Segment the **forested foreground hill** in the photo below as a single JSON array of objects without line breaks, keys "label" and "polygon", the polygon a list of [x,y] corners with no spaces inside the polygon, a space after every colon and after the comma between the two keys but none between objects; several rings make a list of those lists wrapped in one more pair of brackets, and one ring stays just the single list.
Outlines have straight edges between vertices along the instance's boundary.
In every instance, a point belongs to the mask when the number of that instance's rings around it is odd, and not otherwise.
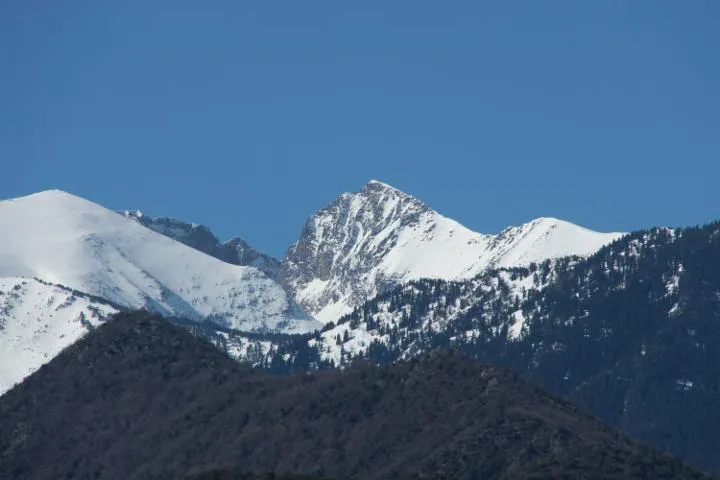
[{"label": "forested foreground hill", "polygon": [[453,351],[442,351],[390,366],[357,365],[345,370],[277,376],[241,367],[211,345],[157,317],[141,314],[122,314],[74,344],[0,399],[0,478],[54,479],[61,478],[181,478],[192,474],[210,478],[244,478],[231,472],[289,472],[328,478],[482,478],[489,479],[556,478],[704,478],[700,473],[603,425],[570,404],[524,382],[507,370],[480,365]]}]

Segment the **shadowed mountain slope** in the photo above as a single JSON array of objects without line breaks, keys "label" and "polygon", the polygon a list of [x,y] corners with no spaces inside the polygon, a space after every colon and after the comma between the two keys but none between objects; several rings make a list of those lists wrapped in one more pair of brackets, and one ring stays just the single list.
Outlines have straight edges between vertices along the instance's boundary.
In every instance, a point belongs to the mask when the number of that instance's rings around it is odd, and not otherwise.
[{"label": "shadowed mountain slope", "polygon": [[440,351],[409,362],[383,367],[357,366],[344,370],[281,377],[243,368],[209,344],[153,315],[123,313],[74,344],[0,399],[0,478],[54,479],[61,478],[180,478],[220,468],[253,472],[292,472],[328,478],[472,478],[495,479],[551,478],[704,478],[680,462],[607,428],[570,404],[524,382],[506,370],[478,364],[452,351]]}]

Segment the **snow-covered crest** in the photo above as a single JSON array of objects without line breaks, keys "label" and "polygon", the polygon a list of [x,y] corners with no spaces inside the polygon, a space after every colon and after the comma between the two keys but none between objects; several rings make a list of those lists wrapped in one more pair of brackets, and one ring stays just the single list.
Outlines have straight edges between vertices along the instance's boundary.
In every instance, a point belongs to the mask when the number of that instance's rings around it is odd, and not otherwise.
[{"label": "snow-covered crest", "polygon": [[192,319],[211,319],[232,328],[248,330],[265,329],[298,332],[310,331],[318,327],[318,323],[300,310],[277,283],[255,268],[228,264],[157,233],[134,221],[89,201],[61,191],[52,190],[0,203],[0,277],[35,277],[104,298],[114,303],[131,308],[147,308],[168,315],[183,316]]},{"label": "snow-covered crest", "polygon": [[573,255],[588,255],[623,235],[619,233],[598,233],[554,218],[540,218],[519,227],[511,227],[496,235],[477,233],[433,210],[419,200],[383,182],[372,180],[357,193],[343,193],[329,206],[319,211],[308,220],[297,243],[290,248],[284,265],[283,280],[295,292],[298,303],[323,323],[333,321],[364,301],[396,285],[422,278],[457,280],[470,278],[489,268],[521,266],[551,258]]}]

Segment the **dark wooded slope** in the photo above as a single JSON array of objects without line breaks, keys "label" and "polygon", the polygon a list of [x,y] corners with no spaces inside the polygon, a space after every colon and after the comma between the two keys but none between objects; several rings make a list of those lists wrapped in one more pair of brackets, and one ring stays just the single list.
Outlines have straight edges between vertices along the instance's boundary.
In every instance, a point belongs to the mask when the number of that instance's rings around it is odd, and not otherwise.
[{"label": "dark wooded slope", "polygon": [[280,376],[244,369],[207,343],[157,317],[138,313],[121,315],[63,352],[16,388],[0,398],[0,478],[56,479],[61,478],[179,478],[220,467],[251,472],[292,472],[330,478],[401,478],[405,477],[513,479],[532,478],[702,478],[700,474],[668,456],[618,434],[567,403],[524,382],[506,370],[483,366],[447,350],[405,363],[383,367],[358,366],[342,371]]}]

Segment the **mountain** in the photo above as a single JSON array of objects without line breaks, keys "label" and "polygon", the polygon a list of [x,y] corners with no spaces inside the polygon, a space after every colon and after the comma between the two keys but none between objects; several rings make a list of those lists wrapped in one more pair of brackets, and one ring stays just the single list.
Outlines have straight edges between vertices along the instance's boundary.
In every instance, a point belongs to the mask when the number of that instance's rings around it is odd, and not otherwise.
[{"label": "mountain", "polygon": [[0,278],[0,395],[32,373],[44,363],[50,360],[68,345],[74,342],[103,322],[112,314],[119,310],[106,302],[60,286],[51,285],[36,279],[20,278]]},{"label": "mountain", "polygon": [[140,211],[124,210],[123,215],[161,234],[225,262],[241,266],[251,266],[260,270],[272,279],[277,278],[281,267],[280,261],[255,249],[242,239],[237,237],[222,243],[207,227],[193,223],[189,223],[166,217],[149,217]]},{"label": "mountain", "polygon": [[290,248],[284,261],[281,276],[283,282],[293,292],[299,305],[323,323],[334,321],[365,301],[409,281],[424,278],[455,280],[472,278],[486,269],[526,265],[546,259],[572,255],[588,255],[623,235],[619,233],[598,233],[553,218],[541,218],[519,227],[510,227],[496,236],[473,232],[455,221],[441,215],[417,199],[381,182],[372,180],[357,193],[345,193],[327,207],[314,214],[305,224],[299,240]]},{"label": "mountain", "polygon": [[436,212],[415,198],[377,180],[372,180],[357,193],[345,193],[329,206],[319,211],[308,220],[299,239],[289,250],[282,262],[255,249],[238,237],[223,243],[218,240],[207,227],[164,217],[151,218],[139,211],[124,211],[123,215],[155,231],[228,263],[254,266],[273,279],[278,279],[295,298],[296,302],[322,323],[334,321],[365,301],[398,285],[422,278],[437,278],[451,280],[470,278],[488,268],[518,266],[568,255],[587,255],[622,235],[618,233],[601,234],[557,219],[541,218],[518,227],[509,227],[497,235],[478,234]]},{"label": "mountain", "polygon": [[[320,333],[309,337],[303,353],[282,353],[289,359],[309,359],[308,366],[329,362],[340,367],[360,360],[383,364],[420,355],[438,348],[451,347],[481,361],[509,367],[528,379],[578,403],[599,418],[698,467],[708,469],[720,475],[720,351],[717,347],[720,343],[720,222],[701,227],[680,229],[657,228],[628,235],[587,258],[563,258],[517,268],[491,270],[467,281],[422,280],[398,287],[366,303]],[[302,368],[292,362],[289,367]]]},{"label": "mountain", "polygon": [[241,367],[207,343],[155,316],[124,313],[85,336],[0,399],[0,478],[48,479],[65,478],[181,478],[220,468],[248,472],[290,472],[329,478],[479,478],[490,479],[568,478],[603,479],[623,478],[692,479],[704,477],[671,457],[643,445],[603,425],[570,404],[524,382],[507,370],[478,364],[454,352],[446,351],[386,367],[356,366],[343,371],[277,376]]},{"label": "mountain", "polygon": [[254,267],[231,265],[197,251],[87,200],[56,190],[0,202],[0,277],[33,277],[77,290],[127,308],[145,308],[167,315],[181,316],[197,321],[210,319],[220,325],[243,330],[280,330],[288,332],[313,331],[319,324],[299,309],[279,284]]}]

